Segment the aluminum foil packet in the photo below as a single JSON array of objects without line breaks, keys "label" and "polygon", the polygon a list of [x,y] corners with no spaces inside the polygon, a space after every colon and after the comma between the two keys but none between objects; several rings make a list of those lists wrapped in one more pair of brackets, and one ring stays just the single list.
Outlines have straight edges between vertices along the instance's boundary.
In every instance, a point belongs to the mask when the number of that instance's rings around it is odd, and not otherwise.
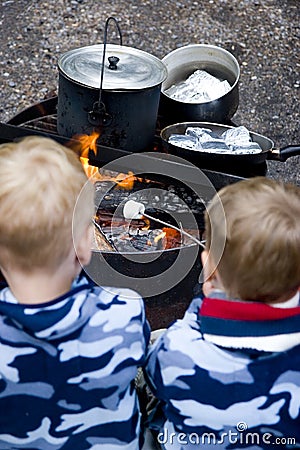
[{"label": "aluminum foil packet", "polygon": [[205,71],[198,69],[193,73],[184,81],[177,84],[173,85],[165,91],[165,94],[176,100],[188,103],[202,103],[211,101],[221,97],[231,90],[231,86],[227,80],[221,80]]},{"label": "aluminum foil packet", "polygon": [[221,154],[234,154],[238,155],[247,154],[254,154],[261,153],[262,150],[258,143],[252,141],[250,133],[245,126],[239,126],[241,127],[231,128],[220,135],[208,128],[196,127],[187,127],[185,134],[174,134],[170,136],[168,142],[176,146],[201,152]]}]

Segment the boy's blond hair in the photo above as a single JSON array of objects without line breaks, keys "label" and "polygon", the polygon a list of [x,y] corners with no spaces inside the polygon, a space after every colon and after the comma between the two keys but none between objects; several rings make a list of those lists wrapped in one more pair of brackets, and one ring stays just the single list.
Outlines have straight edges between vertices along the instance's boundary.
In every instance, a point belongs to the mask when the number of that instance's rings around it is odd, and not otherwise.
[{"label": "boy's blond hair", "polygon": [[[54,269],[69,253],[73,244],[72,225],[75,242],[87,227],[94,211],[93,188],[89,183],[79,160],[75,153],[50,139],[30,136],[16,143],[8,143],[0,146],[0,264],[5,269],[8,263],[11,267],[17,267],[26,272],[34,268],[45,268]],[[76,214],[73,219],[74,208],[78,198],[80,203]]]},{"label": "boy's blond hair", "polygon": [[[212,244],[212,232],[216,236],[216,240],[220,242],[224,239],[225,247],[217,268],[225,290],[230,296],[246,300],[269,302],[275,301],[288,293],[295,291],[300,285],[300,188],[290,184],[285,184],[262,177],[251,178],[223,188],[219,191],[208,208],[206,216],[206,230],[207,248],[213,261],[218,261],[218,256]],[[222,220],[225,211],[226,227]]]}]

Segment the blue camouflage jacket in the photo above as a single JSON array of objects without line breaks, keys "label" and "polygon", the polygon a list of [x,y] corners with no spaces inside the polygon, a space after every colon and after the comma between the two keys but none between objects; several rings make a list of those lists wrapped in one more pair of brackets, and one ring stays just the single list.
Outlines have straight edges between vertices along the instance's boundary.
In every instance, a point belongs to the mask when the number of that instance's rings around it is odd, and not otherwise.
[{"label": "blue camouflage jacket", "polygon": [[282,449],[300,448],[300,307],[279,308],[260,303],[235,301],[217,298],[202,299],[198,298],[193,300],[183,319],[177,321],[158,339],[150,350],[147,359],[146,374],[152,390],[162,403],[165,417],[156,437],[165,450],[189,450],[198,448],[237,449]]},{"label": "blue camouflage jacket", "polygon": [[139,448],[139,437],[140,415],[134,384],[137,367],[143,365],[150,332],[145,316],[143,301],[135,292],[126,289],[104,288],[90,285],[84,277],[66,295],[41,305],[26,305],[17,303],[10,290],[6,288],[0,292],[0,449],[65,450],[103,449],[108,450],[135,450]]}]

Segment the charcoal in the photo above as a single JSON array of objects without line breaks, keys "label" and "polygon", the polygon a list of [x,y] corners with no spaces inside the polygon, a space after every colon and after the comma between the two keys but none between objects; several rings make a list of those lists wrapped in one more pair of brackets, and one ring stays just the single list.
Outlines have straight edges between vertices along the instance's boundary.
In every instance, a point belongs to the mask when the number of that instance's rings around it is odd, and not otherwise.
[{"label": "charcoal", "polygon": [[[187,238],[182,239],[180,232],[174,235],[169,230],[166,238],[162,235],[162,230],[157,222],[145,218],[131,221],[124,219],[120,205],[130,199],[144,204],[148,213],[154,217],[174,225],[178,225],[177,220],[181,221],[188,229],[192,212],[195,216],[199,229],[204,229],[204,212],[208,199],[198,197],[196,193],[186,185],[166,183],[141,178],[134,183],[134,187],[130,191],[120,187],[115,183],[106,180],[95,183],[95,202],[97,210],[96,222],[100,225],[103,233],[116,250],[121,253],[125,252],[162,250],[166,248],[173,248],[194,243]],[[94,244],[100,251],[111,251],[103,246],[103,242],[99,241]],[[196,230],[189,230],[190,234],[194,234]],[[178,213],[180,218],[176,219]],[[157,239],[158,235],[162,237]]]}]

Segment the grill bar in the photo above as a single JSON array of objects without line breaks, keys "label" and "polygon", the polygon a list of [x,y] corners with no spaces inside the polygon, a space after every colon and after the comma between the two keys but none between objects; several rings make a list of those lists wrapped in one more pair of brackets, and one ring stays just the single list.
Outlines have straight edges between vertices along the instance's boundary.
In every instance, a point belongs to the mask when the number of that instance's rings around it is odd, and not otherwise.
[{"label": "grill bar", "polygon": [[[197,186],[199,185],[199,170],[188,162],[181,159],[176,162],[174,157],[165,153],[156,152],[151,152],[151,155],[143,153],[135,153],[133,158],[123,158],[134,155],[131,152],[116,148],[100,145],[96,145],[97,155],[96,157],[92,151],[89,155],[89,164],[99,167],[109,164],[109,169],[119,172],[132,171],[137,174],[149,174],[149,167],[157,169],[152,173],[166,174],[164,175],[177,178],[184,182],[188,182]],[[59,135],[57,131],[57,96],[55,96],[35,104],[22,111],[9,120],[8,123],[0,123],[0,143],[9,142],[19,139],[25,136],[33,135],[51,138],[55,140],[61,144],[74,149],[79,149],[79,141],[75,138],[70,138]],[[222,186],[244,179],[239,175],[235,175],[203,169],[202,171],[208,178],[218,191]],[[161,139],[157,136],[154,143],[155,147],[160,150],[164,150],[161,144]],[[160,123],[161,118],[159,116],[158,121],[158,130],[160,127]]]},{"label": "grill bar", "polygon": [[[124,150],[103,146],[97,145],[97,160],[93,159],[93,152],[90,152],[90,164],[97,166],[101,163],[109,165],[108,169],[120,172],[132,170],[135,174],[149,173],[149,167],[153,168],[156,167],[157,171],[152,173],[159,173],[169,177],[177,179],[180,173],[180,180],[199,186],[199,170],[187,162],[177,162],[171,155],[159,153],[156,156],[153,151],[151,155],[143,153],[135,153],[134,158],[132,153]],[[21,138],[25,136],[34,135],[51,138],[68,147],[78,147],[79,140],[71,139],[46,131],[37,130],[23,126],[18,126],[4,123],[0,123],[0,142],[10,142]],[[216,188],[224,186],[225,182],[224,177],[228,177],[228,184],[241,180],[241,177],[222,173],[203,170],[203,172],[210,180]],[[208,187],[204,184],[202,188]],[[127,156],[132,156],[126,160]]]}]

